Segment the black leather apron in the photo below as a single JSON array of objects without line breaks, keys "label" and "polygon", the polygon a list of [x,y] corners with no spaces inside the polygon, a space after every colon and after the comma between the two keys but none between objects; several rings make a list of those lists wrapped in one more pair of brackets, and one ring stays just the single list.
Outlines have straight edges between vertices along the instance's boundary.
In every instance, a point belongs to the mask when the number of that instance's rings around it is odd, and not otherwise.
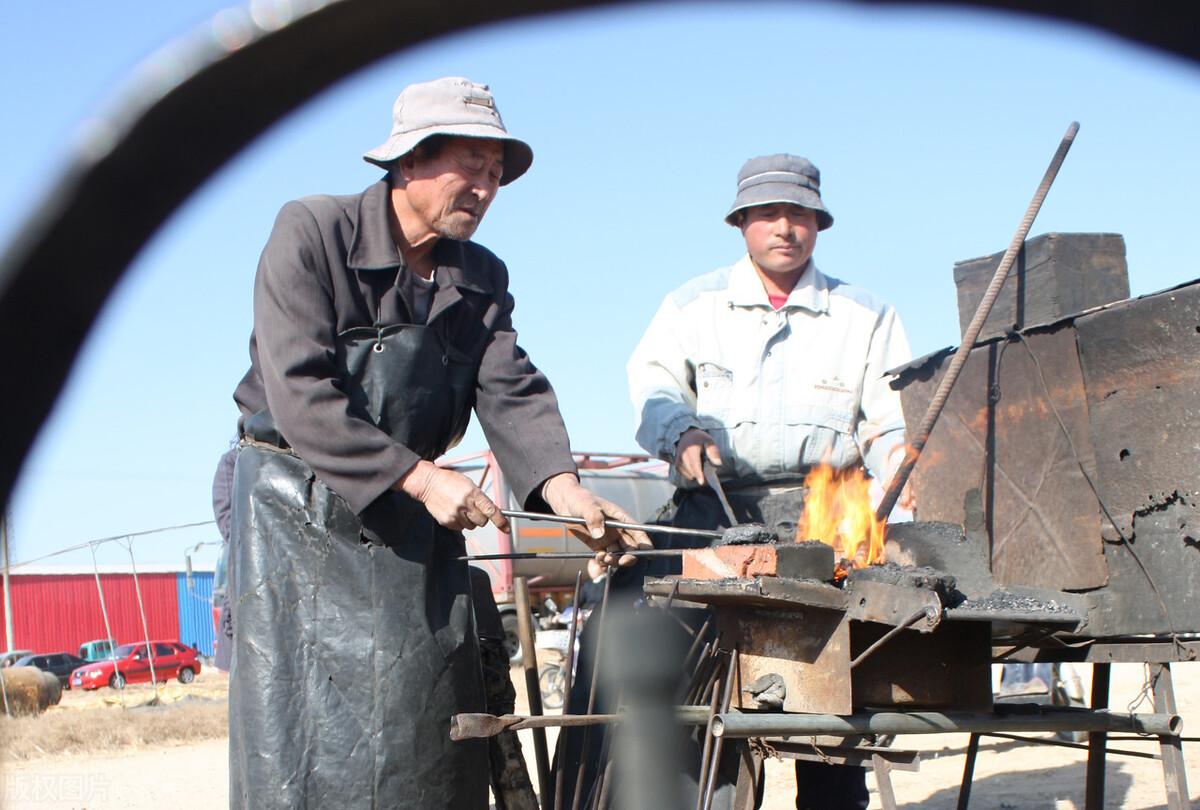
[{"label": "black leather apron", "polygon": [[[467,564],[454,559],[464,553],[463,536],[439,526],[420,503],[400,493],[387,493],[357,516],[286,444],[266,411],[247,419],[235,474],[231,576],[235,633],[230,692],[230,806],[236,808],[486,808],[488,765],[486,741],[450,742],[450,719],[455,713],[485,710]],[[427,459],[435,459],[463,435],[472,403],[476,368],[429,326],[401,325],[379,329],[355,329],[341,336],[338,354],[342,386],[354,410]]]}]

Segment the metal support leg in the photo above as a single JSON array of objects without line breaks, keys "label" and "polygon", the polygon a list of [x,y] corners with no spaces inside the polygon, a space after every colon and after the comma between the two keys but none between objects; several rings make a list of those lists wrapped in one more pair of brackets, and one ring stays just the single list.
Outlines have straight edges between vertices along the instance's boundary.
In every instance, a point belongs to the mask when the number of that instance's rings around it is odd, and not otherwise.
[{"label": "metal support leg", "polygon": [[971,733],[968,746],[964,768],[964,772],[957,804],[957,810],[967,810],[973,779],[973,774],[978,752],[980,737],[980,733]]},{"label": "metal support leg", "polygon": [[[1093,732],[1089,734],[1085,789],[1085,810],[1103,810],[1104,805],[1107,732]],[[1096,663],[1093,668],[1091,706],[1093,710],[1108,708],[1111,673],[1111,663]]]},{"label": "metal support leg", "polygon": [[896,800],[890,779],[891,765],[886,759],[878,754],[873,754],[872,759],[872,765],[875,775],[880,800],[883,810],[897,810]]},{"label": "metal support leg", "polygon": [[757,806],[757,802],[760,791],[760,784],[764,777],[763,768],[763,756],[746,740],[740,740],[739,745],[739,767],[733,806],[735,810],[754,810]]},{"label": "metal support leg", "polygon": [[[1186,776],[1180,741],[1179,737],[1159,736],[1161,758],[1163,765],[1168,810],[1186,810],[1190,807]],[[1155,711],[1176,711],[1170,666],[1166,663],[1150,664]]]}]

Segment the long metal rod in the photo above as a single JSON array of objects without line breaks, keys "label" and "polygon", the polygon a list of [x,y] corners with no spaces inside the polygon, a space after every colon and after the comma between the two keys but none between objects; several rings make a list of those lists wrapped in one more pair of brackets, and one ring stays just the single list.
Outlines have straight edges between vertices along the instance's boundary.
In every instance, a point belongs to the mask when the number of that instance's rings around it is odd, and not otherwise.
[{"label": "long metal rod", "polygon": [[1035,715],[1018,714],[911,712],[883,712],[853,715],[805,714],[723,714],[714,719],[713,734],[742,738],[766,736],[811,735],[917,734],[961,732],[1021,731],[1030,732],[1085,731],[1092,732],[1121,731],[1158,736],[1177,736],[1182,726],[1182,720],[1178,714],[1136,714],[1078,709],[1045,710]]},{"label": "long metal rod", "polygon": [[1040,208],[1079,129],[1079,122],[1071,122],[1031,202],[1021,223],[981,301],[943,378],[913,438],[906,449],[905,458],[889,486],[875,513],[878,520],[885,520],[891,512],[919,457],[978,336]]},{"label": "long metal rod", "polygon": [[[606,651],[605,644],[608,634],[608,608],[613,577],[613,570],[610,566],[605,581],[600,607],[595,615],[597,634],[595,649],[595,655],[586,711],[586,715],[592,715],[595,709],[598,682],[600,673],[596,671]],[[579,810],[582,788],[592,736],[591,732],[585,730],[572,800],[572,810]]]},{"label": "long metal rod", "polygon": [[[458,560],[471,561],[498,560],[547,559],[565,560],[570,559],[591,559],[596,557],[596,552],[513,552],[477,555],[465,555],[457,558]],[[616,556],[651,557],[659,557],[680,556],[684,554],[684,549],[654,549],[652,550],[635,550],[616,552]]]},{"label": "long metal rod", "polygon": [[[724,535],[723,531],[695,529],[677,527],[614,521],[607,520],[605,526],[619,529],[641,531],[649,533],[677,534],[721,539]],[[522,511],[501,510],[502,514],[510,518],[556,522],[575,525],[586,525],[586,520],[580,518]]]},{"label": "long metal rod", "polygon": [[[1068,742],[1064,740],[1030,737],[1026,735],[995,732],[989,732],[982,735],[990,738],[1015,741],[1045,746],[1067,748],[1079,751],[1089,751],[1089,746],[1085,743]],[[1159,754],[1120,748],[1106,747],[1106,755],[1116,755],[1125,757],[1161,760]],[[1115,739],[1145,741],[1146,737],[1141,735],[1121,736],[1105,735],[1110,743]],[[1190,741],[1185,737],[1173,738],[1182,742]]]},{"label": "long metal rod", "polygon": [[937,612],[931,605],[925,605],[899,625],[890,630],[851,661],[849,668],[853,669],[878,649],[902,631],[910,627],[923,618],[928,618],[931,622],[937,618]]},{"label": "long metal rod", "polygon": [[[565,665],[564,697],[562,707],[562,714],[570,715],[572,708],[571,694],[574,684],[576,657],[575,652],[576,636],[580,621],[579,611],[577,607],[572,616]],[[556,770],[554,790],[552,806],[553,810],[561,810],[564,786],[564,774],[565,768],[560,765]],[[582,583],[583,570],[577,573],[572,602],[578,607]]]},{"label": "long metal rod", "polygon": [[977,733],[971,733],[969,740],[964,767],[964,773],[961,781],[956,810],[967,810],[971,791],[981,735]]},{"label": "long metal rod", "polygon": [[[716,737],[706,779],[701,810],[712,810],[713,799],[724,741],[723,737]],[[730,660],[720,706],[722,713],[727,713],[731,707],[733,687],[739,668],[739,653],[736,646],[730,654]]]},{"label": "long metal rod", "polygon": [[705,798],[709,769],[709,762],[712,752],[713,742],[716,738],[711,733],[712,720],[725,709],[715,688],[711,694],[709,721],[706,728],[702,750],[701,762],[698,777],[697,803],[695,810],[705,810]]}]

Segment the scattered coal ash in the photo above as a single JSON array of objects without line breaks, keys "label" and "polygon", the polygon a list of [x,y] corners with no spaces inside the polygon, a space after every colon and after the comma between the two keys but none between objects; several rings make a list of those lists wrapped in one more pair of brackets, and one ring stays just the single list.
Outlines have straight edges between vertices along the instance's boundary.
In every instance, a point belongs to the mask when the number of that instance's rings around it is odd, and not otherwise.
[{"label": "scattered coal ash", "polygon": [[1002,589],[997,589],[987,596],[980,599],[968,599],[956,607],[961,610],[984,613],[1068,614],[1075,614],[1072,608],[1052,600],[1044,600],[1018,594]]}]

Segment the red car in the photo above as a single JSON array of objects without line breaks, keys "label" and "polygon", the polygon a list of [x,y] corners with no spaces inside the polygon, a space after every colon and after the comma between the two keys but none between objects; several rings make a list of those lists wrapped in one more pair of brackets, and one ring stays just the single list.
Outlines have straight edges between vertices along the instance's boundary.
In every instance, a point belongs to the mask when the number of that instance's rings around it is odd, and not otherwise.
[{"label": "red car", "polygon": [[[197,650],[173,641],[153,641],[148,645],[144,643],[122,645],[113,652],[112,656],[77,668],[71,674],[71,688],[95,689],[105,685],[115,688],[122,688],[126,683],[151,682],[151,668],[153,664],[153,679],[163,682],[174,676],[183,684],[190,683],[201,670]],[[153,652],[153,658],[148,654],[147,645]]]}]

